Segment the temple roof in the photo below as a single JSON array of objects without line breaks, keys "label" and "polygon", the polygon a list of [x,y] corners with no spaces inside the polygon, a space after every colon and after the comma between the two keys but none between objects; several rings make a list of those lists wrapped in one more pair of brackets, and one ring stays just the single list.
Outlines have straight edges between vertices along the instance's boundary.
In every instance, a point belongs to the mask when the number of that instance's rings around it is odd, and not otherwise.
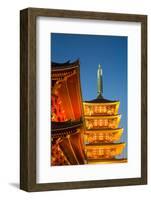
[{"label": "temple roof", "polygon": [[56,122],[52,121],[51,124],[52,131],[59,131],[57,130],[61,131],[63,130],[63,131],[71,129],[76,128],[82,125],[83,123],[82,119],[78,120],[72,121],[71,120],[63,122]]},{"label": "temple roof", "polygon": [[53,70],[58,69],[56,70],[63,69],[67,69],[73,67],[79,66],[79,60],[75,60],[74,62],[70,62],[70,60],[68,60],[68,61],[64,63],[60,63],[54,62],[51,63],[52,69]]},{"label": "temple roof", "polygon": [[77,132],[77,128],[80,128],[83,124],[82,120],[77,121],[76,119],[76,121],[72,121],[60,122],[51,122],[52,133],[51,137],[52,135],[52,138],[65,137],[68,135],[75,134]]}]

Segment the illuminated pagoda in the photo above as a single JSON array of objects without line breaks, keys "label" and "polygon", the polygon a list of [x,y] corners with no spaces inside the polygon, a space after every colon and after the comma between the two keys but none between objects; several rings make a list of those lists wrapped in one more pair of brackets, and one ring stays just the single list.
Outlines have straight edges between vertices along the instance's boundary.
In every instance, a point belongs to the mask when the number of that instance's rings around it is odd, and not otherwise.
[{"label": "illuminated pagoda", "polygon": [[102,163],[106,163],[127,162],[126,158],[118,158],[119,155],[122,154],[123,150],[125,146],[125,143],[123,143],[119,142],[123,132],[123,128],[118,128],[120,122],[121,116],[118,112],[119,107],[120,103],[119,101],[113,101],[103,98],[103,89],[102,70],[101,65],[98,66],[97,77],[97,92],[98,94],[96,99],[89,101],[84,101],[83,104],[84,109],[85,127],[84,137],[85,143],[85,150],[87,158],[88,164]]},{"label": "illuminated pagoda", "polygon": [[51,68],[52,66],[51,75],[51,166],[62,165],[72,165],[85,164],[86,162],[85,158],[84,145],[83,131],[84,131],[83,127],[82,112],[82,102],[80,82],[80,77],[79,62],[78,60],[72,63],[68,62],[64,63],[52,63]]}]

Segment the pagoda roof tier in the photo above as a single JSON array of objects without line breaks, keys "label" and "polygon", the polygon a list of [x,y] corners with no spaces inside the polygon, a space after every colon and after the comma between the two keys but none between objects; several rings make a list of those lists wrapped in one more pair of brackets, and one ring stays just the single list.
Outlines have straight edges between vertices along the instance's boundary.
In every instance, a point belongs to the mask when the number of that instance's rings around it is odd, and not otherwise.
[{"label": "pagoda roof tier", "polygon": [[95,147],[96,149],[100,149],[100,147],[106,148],[111,147],[109,148],[117,146],[118,147],[125,146],[125,143],[121,143],[123,142],[119,143],[108,143],[94,144],[86,144],[86,148],[88,149],[92,147]]},{"label": "pagoda roof tier", "polygon": [[103,98],[96,98],[96,99],[85,101],[83,102],[86,104],[95,104],[93,103],[98,104],[105,104],[103,103],[107,104],[110,104],[111,105],[119,103],[119,101],[117,100],[110,100]]},{"label": "pagoda roof tier", "polygon": [[80,120],[72,121],[71,120],[63,122],[51,122],[52,136],[53,138],[58,137],[62,137],[64,136],[73,134],[77,132],[77,129],[81,127],[82,125],[83,127],[83,122],[81,118]]},{"label": "pagoda roof tier", "polygon": [[121,137],[123,132],[123,128],[118,128],[120,129],[112,129],[96,130],[87,130],[84,132],[85,138],[85,142],[93,144],[91,143],[95,143],[95,144],[99,142],[103,143],[102,142],[108,143],[111,142],[119,141],[119,140]]},{"label": "pagoda roof tier", "polygon": [[109,101],[103,102],[105,101],[96,102],[98,101],[94,102],[88,101],[83,101],[83,104],[86,105],[105,105],[103,104],[108,105],[115,105],[120,104],[120,101]]},{"label": "pagoda roof tier", "polygon": [[103,143],[108,143],[112,142],[119,141],[121,137],[123,132],[123,128],[119,128],[117,129],[112,129],[96,130],[86,130],[84,133],[85,142],[88,143],[93,144],[100,143],[105,142]]},{"label": "pagoda roof tier", "polygon": [[[114,116],[110,115],[104,116],[105,115],[101,115],[99,116],[85,116],[85,123],[86,129],[90,130],[91,129],[97,130],[100,129],[106,130],[107,129],[117,129],[119,125],[121,117],[121,115],[112,115]],[[107,125],[106,123],[107,121]]]},{"label": "pagoda roof tier", "polygon": [[88,159],[101,159],[112,158],[116,158],[114,157],[120,155],[125,147],[126,143],[101,143],[99,144],[87,144],[85,145],[85,149],[87,156]]},{"label": "pagoda roof tier", "polygon": [[118,113],[118,111],[120,103],[119,101],[115,101],[117,102],[101,103],[91,103],[83,102],[84,112],[85,115],[117,115]]},{"label": "pagoda roof tier", "polygon": [[118,114],[116,115],[92,115],[94,116],[90,115],[85,115],[84,118],[87,119],[110,119],[119,118],[120,120],[121,116],[122,115]]},{"label": "pagoda roof tier", "polygon": [[96,135],[98,132],[98,134],[101,133],[106,133],[106,132],[110,133],[121,132],[122,133],[124,129],[122,128],[118,128],[114,129],[94,129],[96,130],[92,129],[85,130],[85,134],[88,134],[92,133],[92,135],[95,131]]},{"label": "pagoda roof tier", "polygon": [[88,159],[87,163],[88,161],[88,164],[106,164],[121,163],[126,163],[127,161],[127,159],[125,158],[118,159],[114,158],[115,159]]}]

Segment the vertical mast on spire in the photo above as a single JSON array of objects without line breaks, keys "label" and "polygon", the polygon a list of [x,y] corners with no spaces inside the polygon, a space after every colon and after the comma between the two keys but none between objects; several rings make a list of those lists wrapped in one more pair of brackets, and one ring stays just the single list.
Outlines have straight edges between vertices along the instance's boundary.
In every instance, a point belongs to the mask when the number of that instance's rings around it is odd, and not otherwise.
[{"label": "vertical mast on spire", "polygon": [[103,98],[103,79],[102,74],[103,76],[102,69],[102,68],[100,64],[98,65],[97,76],[97,94],[98,94],[97,98]]}]

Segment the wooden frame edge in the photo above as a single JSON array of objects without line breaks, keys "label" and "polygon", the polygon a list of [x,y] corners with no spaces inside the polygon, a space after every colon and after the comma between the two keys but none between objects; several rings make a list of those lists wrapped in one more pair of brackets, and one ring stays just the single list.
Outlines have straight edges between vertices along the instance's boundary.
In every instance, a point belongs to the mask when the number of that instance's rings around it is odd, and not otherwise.
[{"label": "wooden frame edge", "polygon": [[20,188],[26,191],[30,191],[35,186],[36,182],[36,62],[35,64],[36,56],[35,51],[36,45],[36,41],[35,34],[36,30],[35,19],[31,13],[30,9],[25,9],[20,12]]}]

